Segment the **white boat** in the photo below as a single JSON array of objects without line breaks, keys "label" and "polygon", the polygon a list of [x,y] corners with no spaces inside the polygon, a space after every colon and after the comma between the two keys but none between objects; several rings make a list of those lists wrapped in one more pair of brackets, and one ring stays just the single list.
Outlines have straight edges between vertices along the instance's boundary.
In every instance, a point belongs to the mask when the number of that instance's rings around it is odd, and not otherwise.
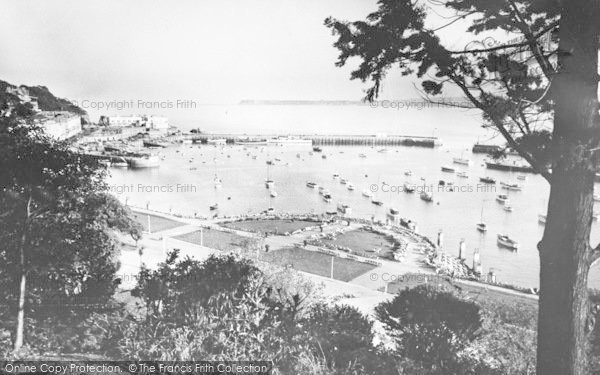
[{"label": "white boat", "polygon": [[317,189],[319,190],[319,194],[322,195],[329,194],[329,191],[327,190],[322,186],[321,186]]},{"label": "white boat", "polygon": [[158,157],[159,156],[149,155],[151,156],[137,157],[133,157],[128,159],[129,166],[132,168],[156,168],[160,166],[160,161]]},{"label": "white boat", "polygon": [[546,219],[547,219],[546,215],[540,214],[538,216],[538,223],[543,224],[541,225],[545,225],[546,223]]},{"label": "white boat", "polygon": [[504,189],[512,191],[520,191],[522,190],[522,186],[518,184],[511,184],[504,182],[500,182],[501,187]]},{"label": "white boat", "polygon": [[348,185],[347,183],[347,189],[350,191],[354,191],[355,189],[353,185],[349,183]]},{"label": "white boat", "polygon": [[513,209],[511,205],[509,205],[505,204],[503,208],[505,210],[503,211],[509,212],[513,212]]},{"label": "white boat", "polygon": [[324,194],[323,195],[323,200],[327,202],[327,203],[331,202],[332,196],[328,193]]},{"label": "white boat", "polygon": [[459,173],[458,171],[457,176],[463,178],[468,178],[468,174],[466,172],[462,171],[460,172]]},{"label": "white boat", "polygon": [[216,203],[213,205],[212,205],[209,207],[211,211],[213,210],[217,210],[218,208],[218,204]]},{"label": "white boat", "polygon": [[313,189],[317,188],[319,186],[316,183],[312,182],[307,182],[306,186]]},{"label": "white boat", "polygon": [[351,209],[349,205],[341,203],[338,203],[337,208],[337,210],[341,213],[348,215],[351,214]]},{"label": "white boat", "polygon": [[408,193],[414,193],[414,192],[416,189],[416,187],[407,183],[406,182],[403,186],[405,192]]},{"label": "white boat", "polygon": [[523,181],[527,179],[527,176],[523,175],[519,175],[518,174],[517,179]]},{"label": "white boat", "polygon": [[361,154],[363,153],[359,154],[359,157],[364,158],[368,157],[367,156],[366,154]]},{"label": "white boat", "polygon": [[341,176],[337,173],[334,173],[333,175],[333,179],[337,179]]},{"label": "white boat", "polygon": [[408,170],[410,171],[406,171],[404,174],[407,176],[412,176],[412,171]]},{"label": "white boat", "polygon": [[347,180],[342,178],[340,181],[341,184],[345,185],[349,182]]},{"label": "white boat", "polygon": [[448,166],[442,166],[441,169],[441,171],[450,173],[454,173],[455,171],[456,170],[452,167]]},{"label": "white boat", "polygon": [[270,195],[270,196],[274,198],[278,196],[278,194],[273,190],[271,190]]},{"label": "white boat", "polygon": [[593,200],[596,202],[600,202],[600,194],[594,194],[593,196]]},{"label": "white boat", "polygon": [[519,246],[519,243],[515,240],[511,239],[508,235],[498,234],[497,237],[497,242],[499,246],[505,247],[513,250],[517,250]]},{"label": "white boat", "polygon": [[269,189],[273,187],[274,185],[274,181],[269,179],[270,180],[266,180],[265,183],[266,188],[270,188]]},{"label": "white boat", "polygon": [[219,188],[222,187],[222,182],[217,176],[216,174],[213,181],[214,185],[215,188]]},{"label": "white boat", "polygon": [[456,164],[466,165],[468,166],[472,164],[472,161],[469,159],[460,157],[458,158],[453,158],[453,162]]},{"label": "white boat", "polygon": [[509,203],[509,199],[507,195],[503,194],[499,194],[496,198],[496,202],[497,201],[500,203],[505,204],[505,205]]},{"label": "white boat", "polygon": [[371,203],[378,206],[382,206],[383,204],[383,202],[378,200],[373,199],[372,198]]},{"label": "white boat", "polygon": [[373,195],[370,191],[366,190],[363,190],[362,194],[364,197],[371,198],[373,197]]}]

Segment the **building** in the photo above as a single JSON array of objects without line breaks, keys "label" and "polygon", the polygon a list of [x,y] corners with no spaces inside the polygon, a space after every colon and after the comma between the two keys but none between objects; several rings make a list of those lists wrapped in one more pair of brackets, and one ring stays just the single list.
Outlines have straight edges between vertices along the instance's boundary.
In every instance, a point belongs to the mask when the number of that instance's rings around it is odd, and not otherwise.
[{"label": "building", "polygon": [[80,133],[82,129],[81,120],[81,116],[69,112],[61,111],[49,112],[51,111],[46,111],[38,113],[34,117],[34,122],[42,127],[45,133],[56,140],[63,140],[74,136]]},{"label": "building", "polygon": [[141,116],[133,115],[128,115],[126,116],[101,116],[100,122],[107,126],[116,127],[135,126],[139,126],[143,124],[143,119]]},{"label": "building", "polygon": [[149,115],[151,116],[144,116],[144,120],[147,131],[165,133],[168,131],[169,125],[168,118],[164,117]]}]

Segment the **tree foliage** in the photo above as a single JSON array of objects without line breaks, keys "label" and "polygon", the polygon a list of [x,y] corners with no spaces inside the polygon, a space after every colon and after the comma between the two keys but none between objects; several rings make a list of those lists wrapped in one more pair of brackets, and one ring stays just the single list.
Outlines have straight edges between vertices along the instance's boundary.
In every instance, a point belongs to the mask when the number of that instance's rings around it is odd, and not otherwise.
[{"label": "tree foliage", "polygon": [[[140,227],[129,215],[129,210],[107,193],[104,181],[106,170],[97,160],[72,151],[67,144],[52,140],[18,111],[12,111],[10,116],[0,116],[0,238],[4,246],[0,250],[0,293],[2,300],[7,302],[1,312],[4,327],[14,332],[14,321],[18,311],[26,310],[40,319],[62,316],[67,317],[74,312],[81,312],[106,303],[111,299],[117,285],[115,274],[118,267],[117,258],[120,242],[117,234],[125,233],[139,239]],[[25,303],[21,309],[20,299]]]},{"label": "tree foliage", "polygon": [[479,306],[470,301],[466,301],[456,297],[453,293],[435,288],[428,285],[424,285],[411,289],[407,289],[401,292],[392,300],[381,304],[376,307],[376,316],[383,323],[391,337],[395,339],[396,351],[400,356],[414,360],[431,374],[458,374],[463,370],[460,365],[460,354],[480,333],[482,322]]}]

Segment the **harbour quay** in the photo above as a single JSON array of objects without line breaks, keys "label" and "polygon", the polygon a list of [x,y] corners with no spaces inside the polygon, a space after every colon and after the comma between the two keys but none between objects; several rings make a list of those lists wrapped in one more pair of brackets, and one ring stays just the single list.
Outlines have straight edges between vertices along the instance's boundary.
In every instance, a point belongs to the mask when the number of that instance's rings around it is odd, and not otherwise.
[{"label": "harbour quay", "polygon": [[214,134],[184,134],[177,136],[183,140],[190,140],[195,143],[207,144],[217,141],[228,144],[243,144],[248,145],[255,144],[259,145],[274,144],[305,144],[309,143],[315,146],[327,145],[334,146],[414,146],[419,147],[434,148],[442,145],[441,139],[436,137],[393,135],[303,135],[289,136],[267,135],[225,134]]}]

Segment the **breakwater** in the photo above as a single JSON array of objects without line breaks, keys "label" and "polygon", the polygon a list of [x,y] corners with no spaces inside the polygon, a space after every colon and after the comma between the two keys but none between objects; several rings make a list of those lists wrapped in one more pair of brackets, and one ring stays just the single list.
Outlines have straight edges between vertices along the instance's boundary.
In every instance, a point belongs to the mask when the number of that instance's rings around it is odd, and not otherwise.
[{"label": "breakwater", "polygon": [[257,145],[266,142],[278,144],[300,144],[309,141],[315,146],[411,146],[433,148],[442,145],[441,139],[435,137],[392,135],[383,136],[367,135],[296,135],[292,137],[283,137],[276,135],[254,135],[250,136],[246,135],[226,134],[190,134],[178,136],[183,140],[190,140],[194,142],[203,144],[213,140],[223,140],[228,144],[234,144],[238,143],[251,144],[254,140]]}]

